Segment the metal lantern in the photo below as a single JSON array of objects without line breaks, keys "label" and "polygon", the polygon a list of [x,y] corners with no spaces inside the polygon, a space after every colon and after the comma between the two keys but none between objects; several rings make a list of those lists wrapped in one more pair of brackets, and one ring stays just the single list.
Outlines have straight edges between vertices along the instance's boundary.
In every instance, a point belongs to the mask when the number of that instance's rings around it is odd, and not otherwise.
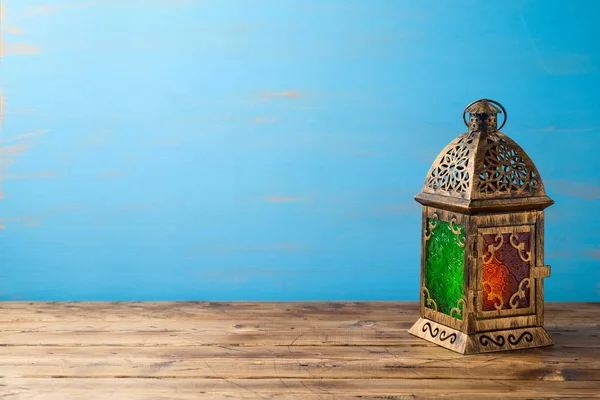
[{"label": "metal lantern", "polygon": [[[508,136],[500,132],[506,121],[506,109],[493,100],[482,99],[469,104],[463,112],[463,119],[468,129],[444,148],[430,168],[421,192],[414,197],[422,206],[421,284],[420,319],[408,330],[412,334],[459,353],[468,354],[545,346],[554,344],[543,326],[544,278],[550,276],[550,267],[544,264],[544,209],[555,202],[546,195],[541,178],[534,164],[522,148]],[[504,120],[501,126],[497,127],[497,115],[504,113]]]}]

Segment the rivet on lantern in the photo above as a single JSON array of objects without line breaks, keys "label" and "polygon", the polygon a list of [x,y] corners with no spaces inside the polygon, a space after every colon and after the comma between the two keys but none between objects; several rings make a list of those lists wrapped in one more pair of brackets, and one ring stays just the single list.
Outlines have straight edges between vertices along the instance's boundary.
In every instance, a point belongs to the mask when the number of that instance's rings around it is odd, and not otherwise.
[{"label": "rivet on lantern", "polygon": [[[507,113],[502,105],[493,100],[481,99],[468,104],[463,113],[463,119],[468,129],[444,148],[428,172],[421,192],[414,197],[422,206],[422,222],[420,318],[409,330],[411,334],[463,354],[470,354],[545,346],[553,343],[543,326],[544,294],[544,279],[550,275],[550,267],[544,264],[544,209],[555,202],[546,195],[542,180],[533,162],[519,145],[499,130],[505,125]],[[503,123],[498,128],[498,117],[503,114]]]}]

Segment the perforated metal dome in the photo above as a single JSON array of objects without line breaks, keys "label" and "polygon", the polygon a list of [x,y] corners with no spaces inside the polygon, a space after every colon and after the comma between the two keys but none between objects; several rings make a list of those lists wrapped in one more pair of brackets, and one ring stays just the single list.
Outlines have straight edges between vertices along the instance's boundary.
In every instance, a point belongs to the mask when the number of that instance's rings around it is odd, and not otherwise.
[{"label": "perforated metal dome", "polygon": [[524,150],[508,136],[498,131],[497,124],[497,115],[503,112],[491,103],[497,104],[506,112],[501,105],[491,100],[483,99],[472,103],[466,108],[463,115],[470,114],[468,125],[469,131],[460,135],[447,145],[436,158],[427,175],[421,192],[414,197],[420,203],[472,213],[496,210],[531,209],[544,209],[554,202],[546,194],[542,180],[536,167]]}]

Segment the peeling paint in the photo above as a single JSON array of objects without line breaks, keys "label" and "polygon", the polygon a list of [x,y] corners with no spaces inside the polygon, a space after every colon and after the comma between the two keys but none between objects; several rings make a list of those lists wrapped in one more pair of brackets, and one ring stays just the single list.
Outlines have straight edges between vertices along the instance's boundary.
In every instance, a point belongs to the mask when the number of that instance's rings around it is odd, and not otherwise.
[{"label": "peeling paint", "polygon": [[[276,2],[265,8],[239,3],[234,10],[224,2],[200,0],[9,0],[0,38],[14,47],[8,52],[22,57],[3,58],[2,89],[6,102],[0,145],[0,182],[11,197],[0,202],[0,217],[2,233],[13,276],[39,274],[29,283],[19,278],[4,300],[21,293],[25,299],[45,295],[55,298],[95,296],[110,300],[133,296],[148,299],[168,296],[264,299],[334,297],[375,299],[406,294],[417,276],[420,205],[412,199],[439,149],[461,133],[462,102],[469,102],[469,87],[461,84],[473,68],[487,67],[491,76],[501,76],[503,63],[490,63],[467,52],[464,59],[456,58],[452,48],[470,33],[467,22],[478,22],[453,6],[440,1],[437,15],[419,2],[328,4],[310,1],[290,6]],[[556,266],[557,277],[572,285],[570,293],[550,278],[548,300],[590,300],[597,283],[576,281],[600,260],[600,248],[581,213],[598,208],[600,185],[595,165],[600,128],[593,88],[598,86],[599,74],[543,82],[548,73],[582,73],[599,57],[593,40],[600,26],[579,8],[556,4],[552,7],[532,3],[523,13],[532,30],[528,37],[515,12],[517,30],[507,13],[496,14],[498,28],[472,37],[474,47],[498,43],[518,73],[536,78],[525,83],[523,93],[539,93],[541,85],[561,96],[516,96],[499,99],[514,118],[505,132],[518,141],[519,129],[530,128],[529,145],[538,149],[534,162],[565,181],[543,182],[556,203],[546,214],[547,256]],[[579,13],[580,19],[566,18],[560,32],[551,24],[563,11]],[[430,99],[431,92],[454,93],[456,102]],[[576,136],[582,143],[560,150],[552,142],[569,143]],[[427,11],[430,24],[417,24],[414,16]],[[439,34],[448,23],[458,30],[456,35]],[[127,24],[135,13],[143,15],[143,24]],[[567,224],[573,228],[568,240],[560,237]],[[297,14],[304,8],[315,7],[318,14]],[[581,52],[563,62],[556,55]],[[490,81],[491,92],[500,90],[500,81]],[[57,271],[41,268],[50,261],[58,267]],[[494,9],[480,1],[481,12]],[[106,222],[106,230],[89,225]],[[60,278],[60,290],[51,284]]]},{"label": "peeling paint", "polygon": [[6,32],[10,34],[17,35],[19,35],[24,34],[23,30],[19,29],[21,28],[13,27],[7,27],[3,29]]},{"label": "peeling paint", "polygon": [[25,226],[30,227],[38,227],[42,225],[43,218],[39,216],[27,216],[23,217],[5,218],[0,218],[0,223],[5,229],[8,223],[16,222],[20,223]]},{"label": "peeling paint", "polygon": [[71,9],[97,7],[113,7],[120,6],[124,7],[131,6],[162,7],[186,6],[191,4],[190,0],[98,0],[94,1],[85,1],[66,3],[60,3],[52,5],[27,6],[25,10],[25,15],[31,17],[39,15],[50,14]]},{"label": "peeling paint", "polygon": [[267,100],[271,99],[278,98],[297,99],[304,96],[304,94],[300,92],[294,90],[290,90],[290,91],[279,92],[271,91],[264,91],[261,93],[261,97],[263,100]]},{"label": "peeling paint", "polygon": [[53,179],[57,178],[61,176],[61,172],[57,171],[35,171],[37,172],[32,172],[12,173],[6,174],[4,178],[6,180],[19,180],[40,179]]},{"label": "peeling paint", "polygon": [[2,55],[7,56],[21,56],[34,55],[41,54],[41,49],[37,46],[31,44],[23,43],[18,43],[14,44],[4,44],[3,51]]},{"label": "peeling paint", "polygon": [[548,181],[546,182],[552,184],[552,187],[555,192],[560,194],[564,194],[589,200],[594,200],[600,198],[600,186],[593,184],[567,180],[559,180],[555,181]]},{"label": "peeling paint", "polygon": [[589,258],[598,259],[600,259],[600,247],[597,247],[599,248],[589,250],[584,253],[585,256]]},{"label": "peeling paint", "polygon": [[258,123],[273,123],[277,120],[274,118],[255,118],[254,117],[253,122]]},{"label": "peeling paint", "polygon": [[39,213],[35,215],[29,216],[5,218],[0,218],[0,229],[6,229],[7,225],[14,223],[19,223],[27,227],[40,227],[45,220],[54,218],[69,212],[79,211],[87,208],[85,206],[78,204],[66,204],[56,206],[44,212]]},{"label": "peeling paint", "polygon": [[50,131],[47,129],[39,129],[37,130],[20,134],[13,136],[4,141],[4,142],[17,141],[34,137],[47,134]]},{"label": "peeling paint", "polygon": [[0,147],[0,168],[2,172],[6,171],[6,168],[16,163],[16,158],[20,156],[31,148],[31,144],[14,144],[16,145],[4,146]]},{"label": "peeling paint", "polygon": [[571,250],[548,250],[550,251],[546,251],[546,257],[551,258],[570,258],[574,256],[574,252]]},{"label": "peeling paint", "polygon": [[17,155],[21,155],[26,151],[32,146],[29,144],[15,144],[17,145],[4,146],[0,147],[0,153],[6,154]]}]

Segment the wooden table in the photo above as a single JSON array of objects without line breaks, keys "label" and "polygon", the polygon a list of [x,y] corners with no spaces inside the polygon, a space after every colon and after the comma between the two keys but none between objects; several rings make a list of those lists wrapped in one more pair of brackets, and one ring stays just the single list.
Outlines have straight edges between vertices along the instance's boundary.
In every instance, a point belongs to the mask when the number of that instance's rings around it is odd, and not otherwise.
[{"label": "wooden table", "polygon": [[406,331],[419,316],[415,302],[380,302],[226,303],[205,302],[163,303],[47,303],[11,302],[0,304],[0,399],[87,399],[346,399],[391,399],[444,397],[470,399],[497,398],[600,398],[600,303],[550,303],[546,305],[546,326],[556,343],[553,347],[469,356],[459,355],[412,336]]}]

